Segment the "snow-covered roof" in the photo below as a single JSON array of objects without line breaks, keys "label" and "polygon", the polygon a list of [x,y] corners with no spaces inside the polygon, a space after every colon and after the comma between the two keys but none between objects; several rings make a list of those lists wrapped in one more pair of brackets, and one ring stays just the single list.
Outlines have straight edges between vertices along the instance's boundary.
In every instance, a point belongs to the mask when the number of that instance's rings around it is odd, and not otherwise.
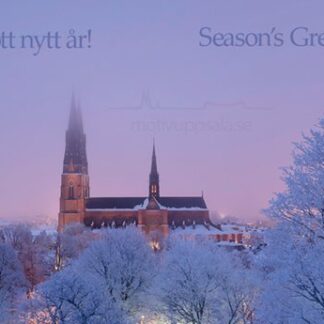
[{"label": "snow-covered roof", "polygon": [[193,226],[191,225],[183,227],[181,226],[176,227],[172,232],[176,234],[182,234],[203,235],[213,235],[220,234],[218,235],[237,234],[241,234],[245,233],[245,231],[242,226],[242,228],[238,228],[235,226],[223,226],[222,224],[221,228],[217,228],[217,227],[211,225],[207,226],[198,224],[200,225]]},{"label": "snow-covered roof", "polygon": [[229,224],[222,224],[221,227],[222,231],[224,234],[231,233],[239,233],[246,232],[246,227],[241,225]]},{"label": "snow-covered roof", "polygon": [[[134,211],[148,208],[149,200],[147,197],[100,197],[98,198],[88,198],[86,205],[86,210],[91,212],[92,211]],[[172,211],[197,211],[208,210],[203,198],[201,197],[160,197],[155,201],[160,209],[166,209]]]},{"label": "snow-covered roof", "polygon": [[131,208],[120,208],[116,207],[110,208],[87,208],[86,211],[103,211],[101,212],[110,211],[134,211],[143,209],[147,209],[146,208],[148,204],[149,200],[146,198],[143,202],[138,204]]},{"label": "snow-covered roof", "polygon": [[183,234],[202,235],[207,235],[224,234],[222,231],[217,228],[210,226],[209,227],[209,228],[203,225],[196,225],[195,227],[193,226],[178,227],[173,230],[172,229],[172,233],[177,234]]}]

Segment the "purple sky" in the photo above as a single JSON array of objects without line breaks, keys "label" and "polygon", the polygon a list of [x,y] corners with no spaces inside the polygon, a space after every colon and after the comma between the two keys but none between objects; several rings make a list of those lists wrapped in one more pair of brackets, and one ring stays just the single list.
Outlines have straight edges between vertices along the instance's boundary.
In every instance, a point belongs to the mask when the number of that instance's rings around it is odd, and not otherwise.
[{"label": "purple sky", "polygon": [[[242,48],[199,47],[199,28],[209,26],[216,32],[270,32],[273,27],[287,35],[296,26],[306,26],[315,32],[324,32],[323,13],[324,1],[194,1],[190,0],[164,1],[31,1],[21,2],[9,0],[1,2],[1,31],[11,31],[17,34],[43,34],[49,31],[65,33],[72,28],[81,33],[92,30],[92,47],[78,50],[43,50],[35,57],[29,49],[0,49],[0,150],[0,217],[29,217],[40,214],[56,217],[58,211],[60,176],[62,169],[65,132],[72,90],[82,103],[88,146],[88,155],[92,196],[146,195],[153,136],[156,140],[162,195],[200,195],[203,189],[210,209],[244,218],[257,218],[274,192],[282,190],[279,167],[290,163],[291,142],[300,139],[300,133],[312,127],[323,113],[324,93],[324,47],[298,48],[287,43],[284,47]],[[141,103],[142,94],[149,94],[153,104]],[[137,111],[110,108],[141,106]],[[229,128],[243,125],[238,131]],[[209,102],[208,109],[201,109]],[[195,107],[199,110],[185,109]]]}]

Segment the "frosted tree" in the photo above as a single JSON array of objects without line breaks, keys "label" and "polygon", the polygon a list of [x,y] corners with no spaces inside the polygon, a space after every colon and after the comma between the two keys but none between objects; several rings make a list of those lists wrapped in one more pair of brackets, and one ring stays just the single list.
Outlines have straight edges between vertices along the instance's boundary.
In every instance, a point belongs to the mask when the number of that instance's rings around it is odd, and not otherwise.
[{"label": "frosted tree", "polygon": [[26,289],[26,282],[23,271],[22,267],[17,257],[15,252],[11,246],[7,244],[0,244],[0,322],[4,323],[9,322],[9,318],[13,316],[16,313],[17,309],[16,309],[19,299],[23,299]]},{"label": "frosted tree", "polygon": [[35,236],[32,233],[28,225],[18,224],[20,225],[12,225],[2,228],[0,234],[1,240],[12,247],[16,251],[18,258],[21,263],[27,280],[29,284],[29,292],[31,293],[36,285],[46,279],[51,273],[54,268],[54,246],[53,238],[43,232]]},{"label": "frosted tree", "polygon": [[69,266],[59,273],[55,274],[49,281],[39,286],[34,299],[32,300],[25,320],[41,323],[85,323],[89,324],[94,323],[106,323],[117,324],[128,323],[120,308],[117,304],[112,302],[104,293],[103,289],[96,280],[92,280],[91,276],[86,276],[73,266]]},{"label": "frosted tree", "polygon": [[67,226],[66,226],[63,232],[58,234],[56,240],[56,270],[59,270],[68,265],[75,259],[77,259],[80,255],[89,245],[93,239],[93,235],[91,235],[91,231],[81,224],[72,224]]},{"label": "frosted tree", "polygon": [[145,294],[150,286],[156,270],[155,265],[154,255],[144,235],[134,227],[122,229],[103,231],[99,237],[86,248],[78,259],[71,259],[69,264],[43,284],[38,285],[34,293],[24,307],[21,316],[26,322],[33,321],[44,323],[112,323],[120,324],[129,323],[130,317],[132,323],[140,320],[144,306]]},{"label": "frosted tree", "polygon": [[[218,251],[218,278],[220,281],[220,288],[218,292],[218,305],[217,318],[219,323],[227,323],[231,324],[240,323],[254,323],[254,319],[255,303],[259,296],[260,278],[253,268],[246,268],[247,262],[247,257],[234,252],[230,253],[223,251]],[[251,267],[251,260],[248,263]]]},{"label": "frosted tree", "polygon": [[55,236],[48,234],[44,231],[42,232],[35,236],[34,235],[33,242],[34,250],[36,265],[36,271],[37,283],[41,282],[45,280],[50,277],[54,270],[55,260]]},{"label": "frosted tree", "polygon": [[102,239],[93,242],[80,258],[78,262],[78,269],[86,276],[97,282],[99,286],[104,287],[104,292],[107,297],[115,303],[121,306],[125,312],[131,314],[138,313],[143,306],[143,300],[145,293],[149,287],[156,271],[153,253],[145,237],[139,230],[134,227],[130,227],[123,229],[119,229],[107,230]]},{"label": "frosted tree", "polygon": [[319,240],[314,244],[303,237],[300,239],[290,233],[291,229],[289,223],[283,223],[269,233],[267,240],[268,246],[263,252],[258,255],[260,268],[264,277],[264,283],[261,297],[257,306],[257,317],[260,323],[294,323],[321,323],[324,319],[324,276],[322,270],[324,266],[324,261],[322,257],[324,246],[324,240]]},{"label": "frosted tree", "polygon": [[269,323],[320,323],[324,321],[324,275],[322,271],[324,264],[324,260],[322,256],[324,247],[324,119],[322,119],[317,127],[307,136],[303,136],[303,141],[295,146],[292,166],[284,169],[284,180],[287,187],[283,193],[279,193],[270,203],[270,207],[266,210],[266,214],[278,221],[277,227],[270,231],[266,240],[268,246],[259,256],[259,264],[264,276],[264,290],[257,309],[257,316],[262,324],[265,320]]},{"label": "frosted tree", "polygon": [[158,309],[172,322],[199,324],[208,323],[249,323],[251,319],[253,308],[252,304],[254,293],[254,288],[250,279],[248,270],[244,268],[241,260],[228,252],[224,251],[213,243],[183,241],[179,240],[174,242],[170,250],[166,252],[165,258],[165,262],[156,281],[156,289],[155,293],[158,297]]},{"label": "frosted tree", "polygon": [[295,143],[295,148],[293,152],[293,165],[283,169],[283,180],[286,185],[286,189],[283,193],[279,193],[270,201],[270,206],[266,211],[267,215],[280,221],[285,221],[290,223],[290,233],[294,233],[298,236],[304,236],[309,240],[324,239],[324,137],[324,117],[314,129],[310,131],[310,135],[304,135],[302,143]]}]

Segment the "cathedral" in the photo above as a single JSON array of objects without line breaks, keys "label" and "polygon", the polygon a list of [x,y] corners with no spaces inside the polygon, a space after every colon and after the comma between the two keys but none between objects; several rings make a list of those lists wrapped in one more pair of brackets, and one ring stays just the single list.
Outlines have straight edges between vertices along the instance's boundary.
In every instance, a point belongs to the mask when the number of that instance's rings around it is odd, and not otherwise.
[{"label": "cathedral", "polygon": [[182,197],[184,196],[170,197],[161,195],[155,144],[153,148],[147,196],[137,197],[91,197],[86,148],[86,136],[84,132],[82,117],[80,108],[72,98],[68,127],[66,134],[66,143],[63,168],[61,179],[60,209],[58,227],[62,231],[66,225],[73,223],[81,223],[91,228],[116,227],[124,227],[133,224],[147,234],[157,233],[166,237],[172,230],[190,228],[194,228],[199,225],[206,228],[213,226],[209,217],[209,212],[203,196]]}]

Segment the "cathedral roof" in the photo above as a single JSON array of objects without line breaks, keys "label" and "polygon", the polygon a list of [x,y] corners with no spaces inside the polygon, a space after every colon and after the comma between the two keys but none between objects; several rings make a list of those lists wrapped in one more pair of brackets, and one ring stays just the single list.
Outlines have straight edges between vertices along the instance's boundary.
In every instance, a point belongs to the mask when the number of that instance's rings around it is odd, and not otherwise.
[{"label": "cathedral roof", "polygon": [[[147,197],[100,197],[98,198],[90,198],[87,200],[86,207],[87,210],[96,209],[138,209],[145,208],[145,202],[147,199]],[[161,207],[173,210],[180,209],[207,209],[207,207],[203,197],[197,196],[192,197],[160,197],[157,199]]]},{"label": "cathedral roof", "polygon": [[86,207],[88,209],[134,209],[143,205],[145,200],[146,200],[146,197],[99,197],[95,198],[90,198],[87,200]]},{"label": "cathedral roof", "polygon": [[207,207],[203,197],[199,196],[194,196],[192,197],[159,197],[158,202],[163,206],[169,209],[190,209],[192,208],[207,209]]}]

